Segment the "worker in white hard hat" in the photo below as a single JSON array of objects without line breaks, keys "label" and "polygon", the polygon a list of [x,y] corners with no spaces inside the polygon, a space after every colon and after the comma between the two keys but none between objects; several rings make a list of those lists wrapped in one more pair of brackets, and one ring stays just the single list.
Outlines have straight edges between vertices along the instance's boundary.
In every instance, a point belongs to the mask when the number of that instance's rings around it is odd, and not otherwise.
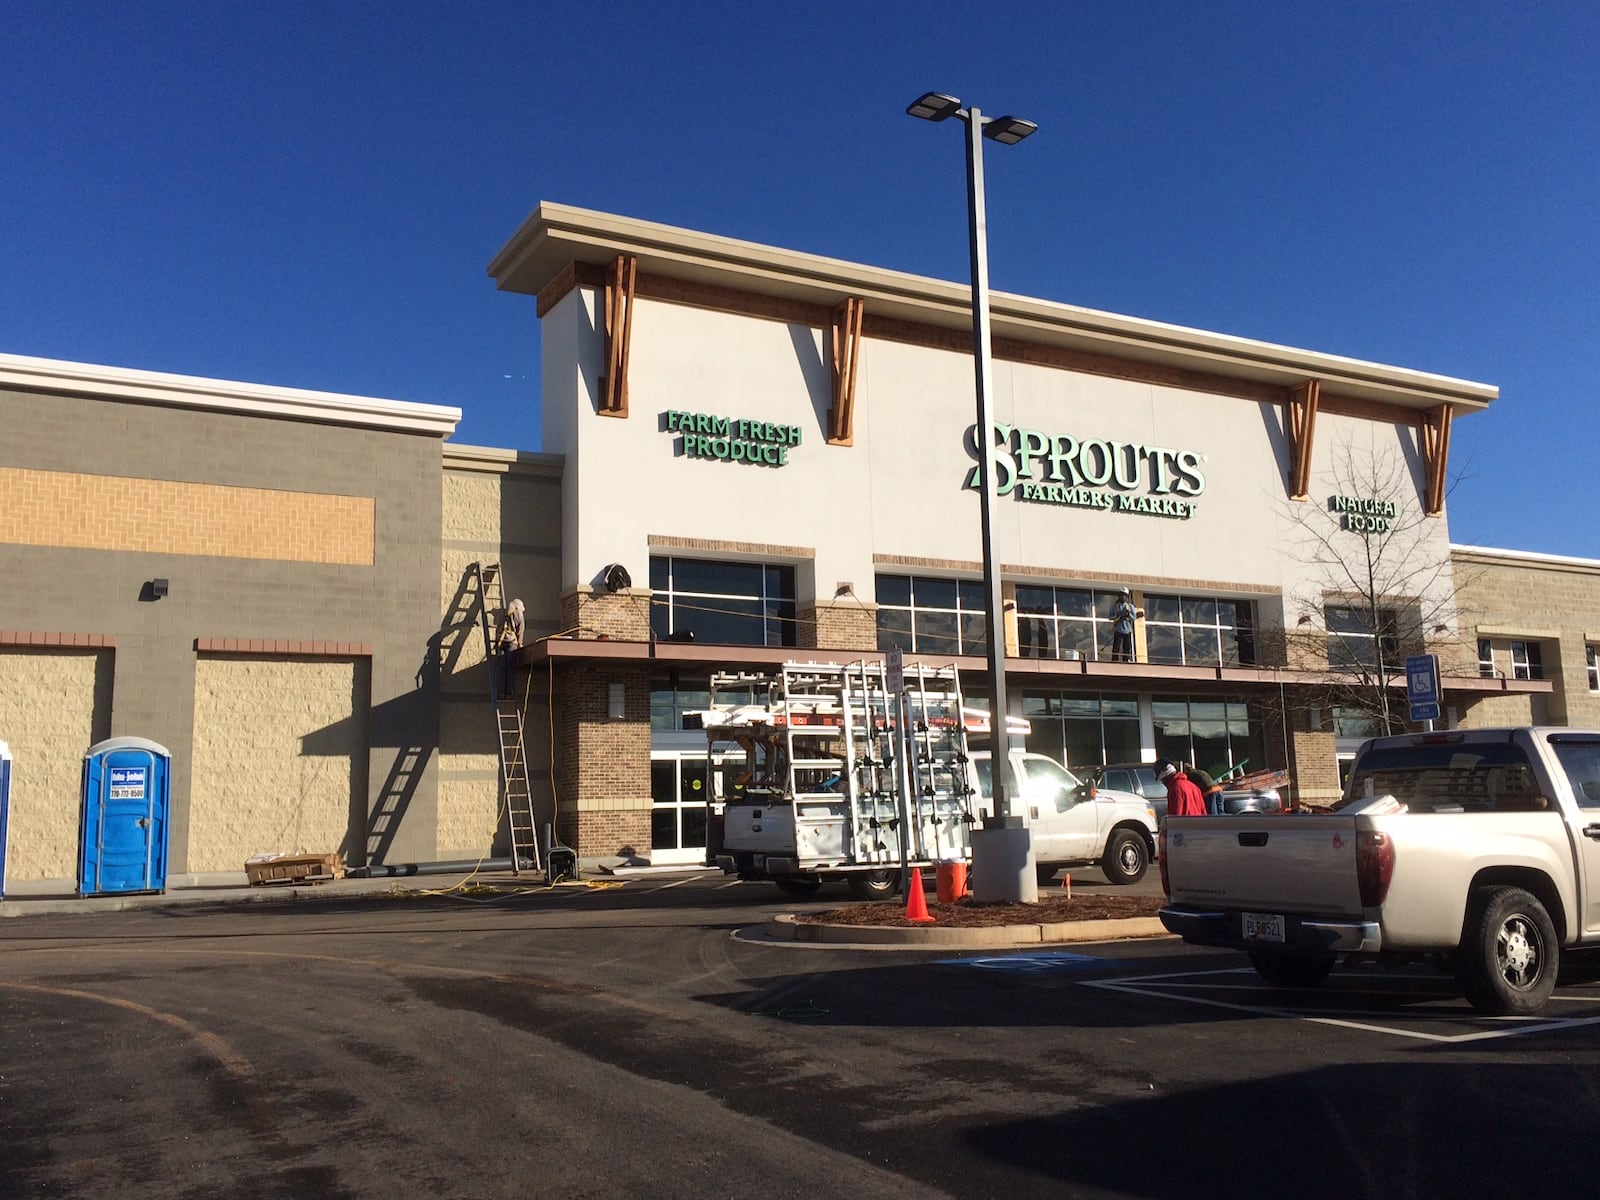
[{"label": "worker in white hard hat", "polygon": [[1142,610],[1136,608],[1131,599],[1131,593],[1129,587],[1121,587],[1110,611],[1113,633],[1111,655],[1113,661],[1134,662],[1134,620],[1142,615]]}]

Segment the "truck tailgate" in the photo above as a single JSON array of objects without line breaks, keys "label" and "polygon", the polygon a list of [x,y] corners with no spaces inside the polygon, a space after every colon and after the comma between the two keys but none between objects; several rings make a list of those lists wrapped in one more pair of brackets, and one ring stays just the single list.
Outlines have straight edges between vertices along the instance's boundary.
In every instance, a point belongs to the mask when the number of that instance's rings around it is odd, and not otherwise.
[{"label": "truck tailgate", "polygon": [[1356,817],[1333,815],[1275,815],[1271,816],[1173,817],[1167,821],[1167,879],[1172,903],[1223,909],[1260,909],[1267,912],[1359,915],[1362,911],[1356,861]]}]

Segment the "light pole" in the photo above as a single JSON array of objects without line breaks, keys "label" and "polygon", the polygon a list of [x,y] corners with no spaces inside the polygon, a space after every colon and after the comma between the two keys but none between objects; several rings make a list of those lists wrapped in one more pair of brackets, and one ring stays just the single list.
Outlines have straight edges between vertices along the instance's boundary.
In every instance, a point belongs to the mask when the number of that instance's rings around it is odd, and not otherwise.
[{"label": "light pole", "polygon": [[906,108],[909,115],[936,122],[955,116],[966,124],[966,153],[976,404],[975,444],[978,450],[983,572],[988,636],[987,657],[990,697],[991,786],[994,812],[972,837],[974,898],[981,902],[1036,901],[1037,885],[1028,830],[1012,810],[1004,760],[1009,749],[1005,668],[1005,630],[999,561],[995,537],[996,467],[990,394],[992,386],[986,220],[981,140],[986,137],[1006,145],[1018,143],[1036,130],[1034,122],[1013,116],[986,118],[976,106],[963,107],[958,97],[928,92]]}]

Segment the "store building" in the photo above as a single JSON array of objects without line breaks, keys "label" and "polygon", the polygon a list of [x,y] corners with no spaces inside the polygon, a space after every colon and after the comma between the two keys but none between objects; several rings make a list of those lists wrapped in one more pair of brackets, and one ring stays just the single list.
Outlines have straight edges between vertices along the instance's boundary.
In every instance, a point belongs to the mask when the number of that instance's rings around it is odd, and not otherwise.
[{"label": "store building", "polygon": [[[500,289],[533,297],[542,346],[540,453],[454,445],[459,410],[0,354],[0,737],[13,751],[6,892],[71,889],[82,823],[79,775],[84,750],[108,736],[148,737],[172,751],[169,882],[238,880],[252,854],[340,851],[352,867],[467,860],[506,853],[507,834],[479,584],[485,564],[528,609],[516,688],[536,814],[586,861],[699,862],[706,842],[706,743],[691,719],[712,669],[770,667],[792,657],[852,662],[899,645],[910,663],[959,664],[981,704],[985,646],[968,288],[964,286],[545,203],[514,234],[488,268]],[[996,293],[994,399],[1001,463],[998,521],[1010,707],[1032,723],[1027,744],[1076,766],[1168,754],[1205,765],[1287,768],[1301,801],[1328,800],[1368,718],[1340,690],[1420,649],[1441,654],[1449,722],[1594,719],[1600,603],[1596,564],[1450,546],[1443,495],[1451,426],[1498,398],[1480,384]],[[1403,537],[1404,560],[1428,569],[1351,580],[1353,550]],[[1140,609],[1133,662],[1111,661],[1110,602],[1126,586]]]},{"label": "store building", "polygon": [[[709,670],[807,656],[846,661],[895,645],[930,663],[958,662],[980,680],[985,643],[968,288],[959,285],[546,203],[513,235],[488,268],[500,288],[535,297],[541,325],[543,449],[562,458],[561,624],[567,632],[528,651],[530,666],[553,671],[558,749],[555,773],[567,837],[581,847],[649,845],[654,859],[698,859],[704,839],[704,741],[683,714],[702,702]],[[1005,598],[1008,689],[1015,712],[1033,723],[1028,745],[1079,765],[1167,754],[1214,768],[1245,764],[1288,768],[1304,801],[1337,795],[1339,750],[1365,723],[1339,704],[1339,679],[1431,649],[1450,656],[1460,643],[1444,497],[1451,424],[1496,400],[1490,386],[997,293],[992,299],[996,436],[1001,445],[997,533]],[[1446,679],[1446,701],[1465,715],[1487,698],[1548,688],[1539,681],[1484,677],[1470,664]],[[1349,566],[1364,538],[1404,532],[1406,559],[1430,570],[1354,580]],[[1142,610],[1135,662],[1109,662],[1111,600],[1126,585]]]}]

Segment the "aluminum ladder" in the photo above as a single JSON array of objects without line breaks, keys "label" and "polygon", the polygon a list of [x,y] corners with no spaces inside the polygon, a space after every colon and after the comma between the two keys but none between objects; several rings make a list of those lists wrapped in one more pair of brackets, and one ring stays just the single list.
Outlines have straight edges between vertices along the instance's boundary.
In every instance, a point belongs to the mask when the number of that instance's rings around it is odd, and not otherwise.
[{"label": "aluminum ladder", "polygon": [[483,636],[490,697],[496,712],[497,743],[502,791],[505,802],[513,874],[519,874],[525,861],[534,870],[541,869],[539,845],[527,760],[523,711],[515,700],[501,700],[499,688],[502,656],[498,650],[495,624],[497,618],[503,621],[505,607],[498,563],[482,564],[475,562],[468,566],[468,580],[476,586],[480,626]]}]

